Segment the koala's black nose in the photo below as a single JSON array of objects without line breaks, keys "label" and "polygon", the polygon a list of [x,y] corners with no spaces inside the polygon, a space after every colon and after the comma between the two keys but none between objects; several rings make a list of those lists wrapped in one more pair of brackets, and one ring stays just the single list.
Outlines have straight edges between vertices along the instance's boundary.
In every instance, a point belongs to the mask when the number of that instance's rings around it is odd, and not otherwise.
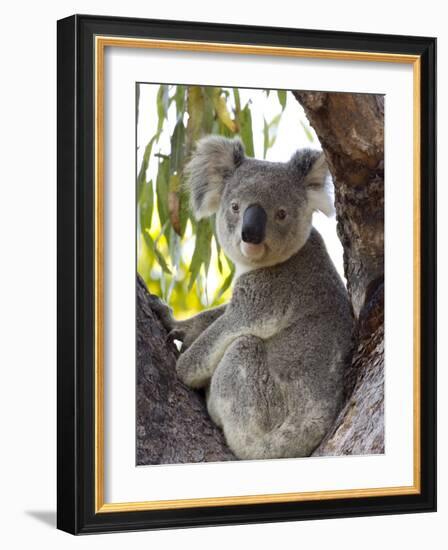
[{"label": "koala's black nose", "polygon": [[265,237],[267,217],[266,211],[260,205],[250,205],[245,211],[243,216],[242,233],[242,240],[247,243],[258,244],[262,243]]}]

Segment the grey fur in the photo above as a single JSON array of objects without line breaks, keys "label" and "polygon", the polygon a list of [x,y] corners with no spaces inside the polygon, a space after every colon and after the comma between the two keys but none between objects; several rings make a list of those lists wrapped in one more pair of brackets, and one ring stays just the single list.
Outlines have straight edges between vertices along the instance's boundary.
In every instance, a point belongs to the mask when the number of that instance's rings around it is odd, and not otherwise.
[{"label": "grey fur", "polygon": [[[177,365],[178,377],[191,388],[206,388],[209,415],[223,430],[228,444],[238,458],[249,459],[309,456],[318,445],[331,425],[342,403],[344,370],[351,351],[352,316],[346,290],[330,259],[320,234],[312,226],[312,213],[318,208],[328,211],[329,201],[326,188],[327,171],[323,154],[306,149],[296,153],[289,163],[276,163],[244,158],[240,142],[212,136],[201,141],[189,167],[193,209],[199,215],[217,213],[216,222],[219,241],[225,252],[236,263],[237,275],[231,301],[227,306],[206,311],[186,321],[176,321],[161,305],[161,314],[168,329],[184,343]],[[244,209],[250,204],[260,204],[268,216],[265,241],[260,247],[260,256],[246,256],[241,237],[241,222]],[[286,219],[276,217],[280,208],[286,212]],[[238,213],[231,208],[232,203],[238,203]]]},{"label": "grey fur", "polygon": [[217,136],[209,136],[198,141],[194,156],[186,167],[186,174],[189,178],[191,206],[198,219],[209,216],[216,211],[226,178],[231,176],[244,159],[244,149],[242,144],[238,139],[230,140]]}]

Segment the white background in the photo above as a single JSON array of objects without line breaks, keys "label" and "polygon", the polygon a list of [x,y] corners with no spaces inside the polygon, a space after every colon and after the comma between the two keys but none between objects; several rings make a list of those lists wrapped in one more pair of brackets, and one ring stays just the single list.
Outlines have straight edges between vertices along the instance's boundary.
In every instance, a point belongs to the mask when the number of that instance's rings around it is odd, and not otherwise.
[{"label": "white background", "polygon": [[[366,6],[357,1],[304,3],[282,0],[262,6],[260,2],[228,1],[224,3],[171,1],[166,3],[102,1],[84,2],[16,2],[4,8],[0,48],[2,59],[2,84],[0,88],[1,170],[0,222],[1,264],[0,275],[1,357],[0,411],[1,415],[0,495],[1,541],[6,548],[40,547],[51,548],[139,548],[146,545],[155,548],[197,548],[209,545],[214,548],[271,547],[281,544],[294,547],[379,549],[398,546],[408,549],[445,547],[448,515],[447,468],[439,468],[439,513],[427,514],[184,530],[75,538],[54,530],[55,514],[56,303],[55,296],[56,272],[56,19],[76,12],[101,14],[341,30],[439,36],[439,98],[448,97],[448,38],[443,3],[438,1],[395,3],[379,0]],[[448,444],[446,438],[448,404],[446,399],[439,399],[439,464],[448,464]],[[447,293],[442,284],[439,293],[439,333],[442,343],[447,326],[442,314],[448,309]],[[438,381],[440,389],[447,388],[446,352],[441,344]],[[447,276],[446,244],[440,242],[439,280],[443,282]],[[443,159],[441,154],[439,204],[447,200],[447,189],[442,180]],[[442,126],[439,135],[439,152],[448,150],[448,133]],[[440,216],[439,235],[446,235],[448,228],[447,216]],[[446,104],[440,100],[439,120],[448,121]]]}]

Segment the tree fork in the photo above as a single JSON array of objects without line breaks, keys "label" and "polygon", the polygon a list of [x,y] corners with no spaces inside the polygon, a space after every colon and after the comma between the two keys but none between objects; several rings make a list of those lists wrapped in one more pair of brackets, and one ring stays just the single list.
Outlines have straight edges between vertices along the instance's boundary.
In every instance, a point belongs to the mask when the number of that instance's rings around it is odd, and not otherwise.
[{"label": "tree fork", "polygon": [[[302,106],[324,149],[335,187],[335,201],[338,235],[344,248],[344,266],[348,290],[357,324],[357,332],[352,363],[347,370],[346,401],[332,428],[315,451],[314,456],[350,454],[375,454],[384,452],[384,183],[384,98],[377,95],[294,91],[294,95]],[[157,464],[236,460],[226,444],[222,433],[209,418],[203,395],[184,386],[176,377],[175,366],[177,351],[174,345],[167,341],[167,334],[151,307],[154,298],[147,291],[143,281],[137,277],[137,464]]]}]

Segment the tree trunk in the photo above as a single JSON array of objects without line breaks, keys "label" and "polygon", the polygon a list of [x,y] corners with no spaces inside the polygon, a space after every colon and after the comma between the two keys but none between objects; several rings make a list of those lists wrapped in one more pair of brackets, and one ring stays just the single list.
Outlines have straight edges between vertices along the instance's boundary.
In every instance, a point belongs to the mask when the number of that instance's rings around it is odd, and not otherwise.
[{"label": "tree trunk", "polygon": [[[330,431],[313,455],[371,454],[384,453],[384,378],[383,359],[384,317],[383,313],[384,231],[384,105],[382,96],[359,94],[308,92],[294,92],[318,136],[326,155],[335,186],[335,201],[338,225],[338,234],[344,249],[344,265],[350,298],[357,323],[357,333],[353,360],[347,371],[346,403]],[[137,278],[137,464],[183,463],[188,462],[236,460],[226,445],[221,431],[213,424],[207,413],[203,395],[186,387],[177,379],[175,371],[176,348],[166,340],[167,334],[151,307],[153,297],[148,293],[142,280]]]},{"label": "tree trunk", "polygon": [[167,333],[152,308],[152,302],[155,298],[149,294],[141,278],[137,276],[137,345],[136,438],[137,442],[136,461],[138,465],[180,463],[208,462],[230,460],[235,460],[235,456],[226,445],[222,431],[211,421],[206,409],[203,395],[188,388],[180,382],[176,375],[175,368],[177,350],[174,344],[167,342]]},{"label": "tree trunk", "polygon": [[347,372],[347,401],[330,431],[313,455],[375,454],[384,452],[384,203],[384,96],[376,95],[295,91],[294,95],[302,106],[324,149],[335,187],[335,203],[337,215],[337,230],[344,249],[344,267],[348,289],[357,323],[357,335],[352,363]]}]

